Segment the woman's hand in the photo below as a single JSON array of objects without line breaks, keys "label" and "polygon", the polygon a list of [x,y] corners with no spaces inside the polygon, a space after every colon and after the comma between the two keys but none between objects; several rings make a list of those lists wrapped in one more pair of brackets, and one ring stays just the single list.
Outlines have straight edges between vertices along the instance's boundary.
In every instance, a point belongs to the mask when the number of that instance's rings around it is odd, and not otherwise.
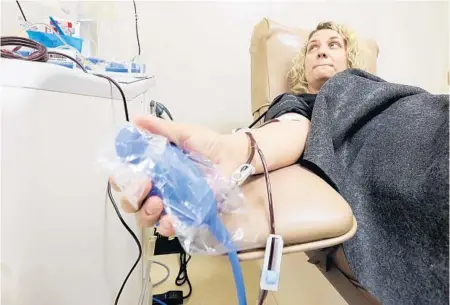
[{"label": "woman's hand", "polygon": [[[181,148],[196,152],[208,159],[217,166],[224,176],[230,176],[235,169],[246,160],[237,160],[242,153],[236,154],[236,147],[233,145],[232,136],[221,135],[209,129],[192,125],[180,124],[150,116],[136,118],[133,123],[139,128],[165,137]],[[156,196],[149,197],[143,202],[152,187],[151,181],[146,181],[143,186],[142,197],[139,201],[141,208],[136,212],[130,203],[124,196],[121,200],[121,205],[124,211],[130,213],[137,212],[137,220],[141,227],[149,227],[154,226],[159,220],[160,224],[158,229],[159,233],[164,236],[171,236],[175,234],[173,225],[168,215],[161,216],[163,209],[163,203],[162,199]],[[120,191],[114,181],[110,183],[116,191]]]},{"label": "woman's hand", "polygon": [[[221,135],[207,128],[192,125],[180,124],[150,116],[135,119],[134,122],[137,127],[165,137],[178,146],[185,149],[199,153],[216,165],[224,177],[228,177],[241,165],[247,162],[250,152],[249,138],[243,132],[229,135]],[[292,119],[278,123],[270,124],[253,131],[252,133],[267,162],[267,167],[269,171],[275,170],[296,163],[303,152],[309,130],[309,120],[299,114],[288,114]],[[172,236],[175,232],[169,216],[160,217],[163,209],[163,201],[157,197],[151,197],[142,202],[151,189],[151,181],[145,181],[143,197],[139,202],[141,207],[137,214],[138,223],[144,227],[154,226],[159,219],[161,224],[158,230],[163,236]],[[263,167],[260,159],[257,155],[252,161],[256,174],[263,172]],[[132,213],[136,212],[125,198],[121,200],[122,208],[127,212]],[[111,181],[112,186],[118,191],[117,186]]]}]

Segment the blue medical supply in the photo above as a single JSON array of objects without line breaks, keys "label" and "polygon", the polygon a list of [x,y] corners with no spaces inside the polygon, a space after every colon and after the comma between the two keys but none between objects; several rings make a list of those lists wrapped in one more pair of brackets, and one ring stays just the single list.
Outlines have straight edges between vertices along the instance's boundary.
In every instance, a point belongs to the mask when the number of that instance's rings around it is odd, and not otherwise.
[{"label": "blue medical supply", "polygon": [[49,19],[51,23],[56,29],[59,35],[60,34],[62,36],[66,36],[64,32],[59,25],[54,19],[53,17],[49,16]]},{"label": "blue medical supply", "polygon": [[124,73],[128,72],[128,67],[122,63],[110,62],[106,65],[105,70],[105,71],[110,72],[119,72]]},{"label": "blue medical supply", "polygon": [[166,141],[161,143],[163,137],[142,132],[131,124],[127,124],[118,133],[115,140],[115,152],[122,162],[136,168],[152,180],[153,189],[150,194],[158,194],[163,198],[165,212],[175,217],[177,224],[177,234],[184,229],[196,239],[202,238],[206,228],[218,242],[226,248],[232,268],[236,286],[239,305],[246,305],[246,293],[241,269],[237,254],[237,249],[227,229],[219,218],[218,201],[204,172],[200,170],[198,162],[191,157],[189,153]]},{"label": "blue medical supply", "polygon": [[[144,73],[145,71],[143,68],[141,72],[141,65],[140,65],[136,63],[132,63],[131,66],[131,73],[142,73],[140,72]],[[145,66],[142,67],[145,68]]]},{"label": "blue medical supply", "polygon": [[[51,33],[47,33],[39,31],[27,30],[27,34],[30,39],[35,41],[43,45],[48,48],[56,48],[64,45],[63,41],[55,34]],[[60,35],[63,40],[69,45],[81,52],[83,44],[83,39],[69,36],[67,35],[62,36]]]},{"label": "blue medical supply", "polygon": [[100,58],[94,57],[87,57],[86,59],[93,64],[102,64],[106,62],[105,60]]},{"label": "blue medical supply", "polygon": [[51,61],[53,62],[49,62],[60,66],[66,67],[71,69],[75,69],[73,68],[77,67],[75,63],[71,62],[61,61],[62,62],[58,61]]},{"label": "blue medical supply", "polygon": [[[62,61],[58,60],[54,60],[50,59],[46,62],[53,64],[54,64],[68,68],[73,69],[79,69],[78,65],[76,65],[73,61],[65,60]],[[24,57],[29,57],[32,52],[33,51],[23,50],[20,50],[16,51],[16,53]],[[92,70],[90,67],[86,66],[85,69],[88,70]]]},{"label": "blue medical supply", "polygon": [[141,67],[139,64],[135,63],[128,63],[108,62],[105,67],[105,71],[108,72],[126,73],[130,72],[131,73],[140,73],[145,71],[141,71]]}]

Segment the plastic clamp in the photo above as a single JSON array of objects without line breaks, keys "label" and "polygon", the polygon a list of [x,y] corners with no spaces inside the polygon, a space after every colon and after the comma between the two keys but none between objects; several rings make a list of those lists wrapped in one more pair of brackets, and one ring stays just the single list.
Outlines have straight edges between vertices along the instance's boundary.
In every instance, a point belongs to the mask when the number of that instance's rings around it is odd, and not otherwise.
[{"label": "plastic clamp", "polygon": [[[273,291],[278,291],[279,282],[280,278],[281,265],[283,250],[284,241],[280,235],[276,235],[270,234],[267,240],[263,267],[261,275],[260,283],[260,287],[262,290]],[[269,267],[270,257],[273,248],[273,252],[272,259],[270,269]]]}]

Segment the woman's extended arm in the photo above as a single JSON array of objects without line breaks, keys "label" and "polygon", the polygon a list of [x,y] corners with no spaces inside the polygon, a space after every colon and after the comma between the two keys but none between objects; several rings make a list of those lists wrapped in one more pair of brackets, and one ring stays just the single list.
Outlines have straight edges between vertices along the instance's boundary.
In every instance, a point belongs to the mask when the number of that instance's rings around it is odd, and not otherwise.
[{"label": "woman's extended arm", "polygon": [[[215,163],[222,172],[222,174],[229,175],[239,166],[247,162],[250,152],[250,143],[246,133],[238,133],[230,135],[221,135],[207,128],[193,125],[181,124],[149,116],[134,118],[134,123],[141,129],[166,137],[173,143],[188,150],[193,150]],[[296,114],[285,114],[295,117],[295,120],[283,120],[266,125],[258,129],[253,129],[252,134],[265,157],[269,171],[293,164],[299,159],[303,152],[310,126],[310,122],[306,117]],[[165,236],[172,236],[175,232],[169,215],[160,216],[163,209],[162,199],[157,196],[146,197],[151,186],[151,181],[142,185],[142,197],[137,201],[143,203],[138,212],[138,221],[142,227],[153,226],[159,219],[160,223],[159,232]],[[258,174],[263,172],[262,163],[256,152],[252,162]],[[121,200],[122,205],[126,211],[135,212],[127,197],[123,196]]]},{"label": "woman's extended arm", "polygon": [[[256,142],[263,153],[266,160],[269,172],[295,163],[303,153],[310,126],[310,121],[302,115],[290,113],[284,116],[288,115],[294,120],[282,120],[278,122],[271,123],[260,128],[251,130]],[[234,159],[239,160],[240,164],[244,164],[248,159],[250,152],[250,148],[248,136],[244,132],[239,132],[235,134],[226,136],[226,140],[233,149],[235,154]],[[262,162],[256,152],[251,164],[255,166],[256,174],[263,172]]]}]

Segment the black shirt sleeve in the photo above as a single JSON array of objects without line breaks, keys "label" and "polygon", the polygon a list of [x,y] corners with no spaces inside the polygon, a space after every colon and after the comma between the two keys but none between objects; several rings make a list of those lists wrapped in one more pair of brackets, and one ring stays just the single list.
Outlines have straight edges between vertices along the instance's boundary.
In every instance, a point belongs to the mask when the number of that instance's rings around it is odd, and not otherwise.
[{"label": "black shirt sleeve", "polygon": [[312,112],[316,95],[312,94],[306,94],[296,95],[285,93],[276,97],[266,113],[264,121],[268,121],[279,117],[284,114],[289,113],[296,113],[304,116],[309,120],[311,120]]}]

